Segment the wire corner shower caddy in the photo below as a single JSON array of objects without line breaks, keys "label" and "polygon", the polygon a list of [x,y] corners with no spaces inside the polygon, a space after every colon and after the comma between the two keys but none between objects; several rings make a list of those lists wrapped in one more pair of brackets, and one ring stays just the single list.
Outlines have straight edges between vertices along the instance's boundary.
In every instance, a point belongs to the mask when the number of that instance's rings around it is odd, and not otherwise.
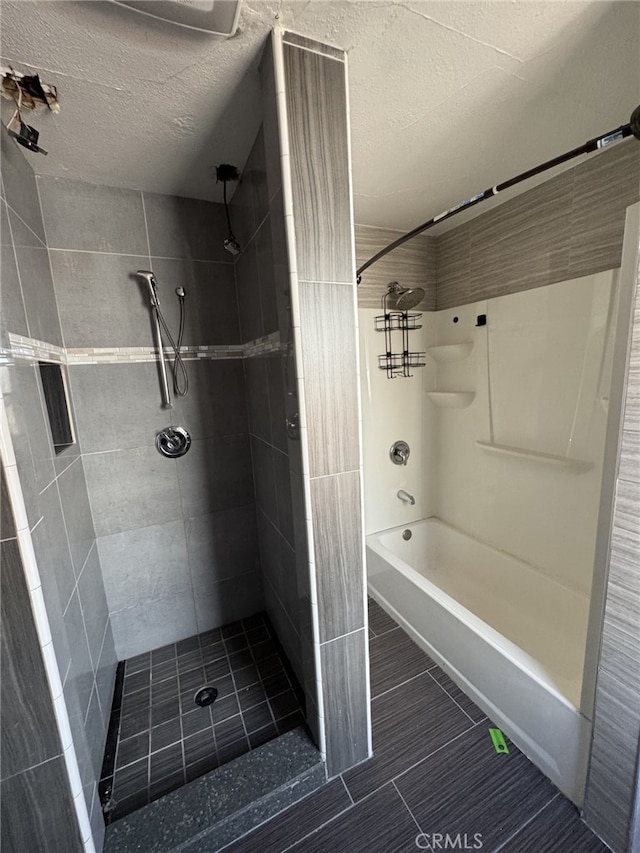
[{"label": "wire corner shower caddy", "polygon": [[[388,285],[380,303],[384,314],[374,317],[374,329],[385,334],[385,353],[377,358],[379,368],[386,371],[387,378],[411,377],[410,368],[426,366],[426,352],[410,352],[409,347],[409,331],[421,329],[421,313],[410,313],[410,309],[415,308],[425,296],[425,290],[419,287],[411,288],[403,287],[396,280],[388,283]],[[399,337],[395,333],[401,333],[401,351],[393,352],[393,341]],[[389,311],[387,306],[389,298],[395,299],[395,311]]]},{"label": "wire corner shower caddy", "polygon": [[[391,311],[375,317],[375,330],[385,334],[385,353],[378,356],[378,367],[386,372],[387,378],[408,377],[414,375],[409,371],[413,368],[426,366],[426,352],[410,351],[409,346],[409,331],[420,329],[423,325],[419,322],[423,314],[404,311]],[[392,333],[401,333],[401,351],[393,352],[393,343],[397,336]]]}]

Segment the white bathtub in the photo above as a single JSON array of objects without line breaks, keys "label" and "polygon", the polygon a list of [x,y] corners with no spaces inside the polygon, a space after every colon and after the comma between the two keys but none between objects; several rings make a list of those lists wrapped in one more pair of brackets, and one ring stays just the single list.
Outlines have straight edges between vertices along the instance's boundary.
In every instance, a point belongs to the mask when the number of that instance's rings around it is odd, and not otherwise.
[{"label": "white bathtub", "polygon": [[[557,583],[534,568],[455,529],[434,517],[367,537],[368,584],[371,596],[404,626],[414,639],[577,806],[582,804],[591,726],[579,710],[589,604],[588,598]],[[402,537],[405,530],[412,531],[409,541]]]}]

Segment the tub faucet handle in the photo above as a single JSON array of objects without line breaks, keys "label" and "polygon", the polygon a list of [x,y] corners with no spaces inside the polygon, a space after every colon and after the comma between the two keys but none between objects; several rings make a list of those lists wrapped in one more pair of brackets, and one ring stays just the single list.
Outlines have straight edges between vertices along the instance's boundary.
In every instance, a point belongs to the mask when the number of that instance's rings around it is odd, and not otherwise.
[{"label": "tub faucet handle", "polygon": [[407,492],[406,490],[400,489],[397,493],[397,497],[404,502],[411,505],[415,505],[415,497]]},{"label": "tub faucet handle", "polygon": [[402,465],[406,466],[410,455],[410,448],[407,442],[401,440],[395,442],[391,447],[389,453],[392,462],[397,465]]}]

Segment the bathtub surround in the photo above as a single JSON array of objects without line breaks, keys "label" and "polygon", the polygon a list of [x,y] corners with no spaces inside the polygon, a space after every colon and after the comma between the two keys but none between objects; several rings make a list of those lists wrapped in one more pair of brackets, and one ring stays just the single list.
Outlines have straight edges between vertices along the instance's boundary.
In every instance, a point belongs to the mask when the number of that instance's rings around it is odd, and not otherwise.
[{"label": "bathtub surround", "polygon": [[[110,628],[81,453],[81,436],[76,432],[77,442],[56,455],[45,407],[37,360],[62,361],[62,334],[49,264],[43,260],[48,253],[35,176],[19,149],[2,128],[3,227],[2,232],[2,287],[0,313],[7,324],[3,328],[3,360],[0,366],[0,383],[6,415],[6,423],[17,465],[13,470],[24,500],[26,515],[21,521],[24,544],[37,564],[55,655],[55,662],[63,688],[73,744],[64,742],[63,747],[74,750],[87,811],[91,815],[95,844],[99,847],[104,830],[97,795],[97,786],[117,660]],[[43,342],[40,352],[11,350],[10,332]],[[41,802],[42,820],[46,822],[48,807]]]},{"label": "bathtub surround", "polygon": [[[185,359],[191,390],[187,398],[176,398],[171,412],[162,411],[156,363],[141,360],[152,343],[148,298],[133,275],[137,269],[149,267],[156,273],[162,307],[171,330],[178,331],[178,307],[174,289],[181,284],[187,292],[184,344],[195,354],[232,347],[241,355],[233,265],[220,240],[211,239],[210,233],[223,235],[224,213],[219,205],[61,179],[38,178],[65,347],[70,361],[69,371],[104,579],[118,658],[123,659],[254,613],[263,607],[257,551],[257,538],[242,366],[239,357]],[[160,456],[154,446],[156,431],[170,423],[185,425],[194,440],[188,455],[175,461]],[[117,347],[127,360],[101,358],[90,364],[91,350]]]},{"label": "bathtub surround", "polygon": [[[378,356],[384,354],[385,335],[376,330],[376,317],[381,314],[379,302],[377,307],[359,307],[360,361],[366,380],[362,387],[363,446],[365,481],[365,529],[368,534],[425,518],[435,514],[436,478],[427,466],[435,456],[436,425],[424,415],[431,405],[422,388],[435,386],[436,362],[427,357],[425,367],[413,369],[411,377],[388,380],[385,370],[378,369]],[[436,315],[434,311],[419,311],[421,316],[418,323],[422,328],[409,332],[411,348],[424,352],[435,337]],[[389,456],[390,447],[398,440],[406,441],[411,449],[407,464],[399,466],[392,463]],[[398,489],[404,489],[416,499],[413,506],[397,498]]]},{"label": "bathtub surround", "polygon": [[[367,533],[433,515],[540,568],[586,596],[590,591],[596,526],[598,513],[613,328],[608,328],[608,316],[614,305],[613,273],[600,274],[437,312],[422,313],[422,329],[412,333],[416,348],[426,351],[426,367],[415,370],[412,378],[389,381],[376,363],[384,341],[374,327],[375,309],[361,309],[361,357],[367,369],[363,406],[367,471]],[[399,438],[409,441],[412,452],[406,467],[391,464],[388,447]],[[417,497],[415,507],[404,506],[395,495],[401,487]],[[509,483],[518,475],[518,498],[515,502]],[[523,449],[520,456],[500,452],[506,446]],[[597,397],[597,408],[588,413],[589,393]],[[569,476],[560,467],[565,456],[566,467],[581,474]],[[488,318],[485,326],[476,325],[481,314]],[[541,453],[538,464],[526,451]],[[536,531],[531,530],[530,518],[536,517]],[[541,417],[539,412],[553,412],[553,417]],[[462,411],[444,404],[469,407]],[[580,534],[568,535],[567,528]]]},{"label": "bathtub surround", "polygon": [[[435,455],[428,465],[436,482],[435,515],[455,527],[536,567],[540,572],[588,599],[591,591],[607,423],[607,408],[611,379],[611,352],[616,330],[612,318],[618,275],[612,272],[601,273],[436,312],[435,333],[427,357],[436,361],[435,384],[424,374],[424,389],[429,400],[424,412],[429,426],[436,422]],[[440,394],[451,390],[475,395],[466,409],[442,408]],[[472,343],[470,354],[449,362],[436,362],[444,351],[436,347],[453,346]],[[477,317],[486,314],[487,325],[476,327]]]},{"label": "bathtub surround", "polygon": [[[435,311],[423,310],[423,329],[414,334],[427,352],[427,366],[410,379],[382,380],[376,362],[375,307],[367,308],[367,294],[360,299],[361,357],[371,372],[363,386],[368,533],[433,515],[538,567],[583,597],[592,595],[591,625],[599,621],[606,560],[607,507],[599,501],[612,491],[603,466],[616,466],[604,436],[618,431],[608,425],[607,410],[618,403],[615,391],[607,386],[614,355],[615,320],[619,296],[611,296],[622,257],[625,209],[640,198],[640,148],[630,139],[461,226],[434,238],[437,275]],[[633,720],[612,727],[613,714],[635,706],[618,661],[604,666],[598,693],[592,771],[585,808],[598,821],[591,824],[609,842],[631,832],[638,738]],[[591,720],[598,636],[587,640],[583,690],[571,688],[571,701],[586,721]],[[603,637],[603,648],[629,658],[628,626],[609,605],[610,623]],[[390,465],[388,447],[399,438],[420,449],[405,468]],[[580,804],[585,771],[574,762],[576,786],[563,788]],[[417,495],[416,507],[404,507],[394,498],[399,487]],[[387,279],[423,286],[427,278],[404,281],[390,270],[377,285],[381,296]],[[585,763],[589,746],[584,738],[575,754]],[[530,516],[541,522],[528,535],[523,521]],[[539,373],[546,360],[553,374],[551,382]],[[609,780],[611,770],[616,774],[615,809]],[[633,443],[627,437],[622,451],[629,459]],[[549,411],[555,417],[540,419],[537,413]],[[486,315],[486,326],[477,325],[479,315]],[[574,359],[581,352],[585,370]],[[615,747],[615,761],[604,758]],[[517,481],[517,499],[509,484]]]}]

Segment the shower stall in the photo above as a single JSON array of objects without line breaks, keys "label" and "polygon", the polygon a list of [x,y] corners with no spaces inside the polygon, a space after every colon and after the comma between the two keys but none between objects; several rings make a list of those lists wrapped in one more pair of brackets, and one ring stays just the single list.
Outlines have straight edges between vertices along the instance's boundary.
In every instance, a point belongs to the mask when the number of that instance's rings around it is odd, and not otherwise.
[{"label": "shower stall", "polygon": [[[630,223],[623,246],[625,216],[640,194],[640,147],[634,138],[462,226],[433,237],[420,237],[423,266],[432,270],[424,299],[416,305],[408,337],[424,366],[392,378],[380,368],[383,343],[373,295],[383,292],[385,274],[404,261],[401,247],[389,256],[375,278],[365,272],[360,308],[368,582],[370,593],[558,786],[579,806],[583,802],[592,726],[595,685],[630,319],[637,272],[637,234]],[[608,209],[607,225],[593,233],[589,250],[583,242],[584,212],[596,196]],[[409,275],[401,280],[401,288],[425,287],[425,278]],[[400,441],[410,449],[401,460],[389,452]]]},{"label": "shower stall", "polygon": [[[225,204],[35,174],[26,158],[2,129],[3,259],[1,401],[3,479],[19,530],[20,553],[50,689],[41,698],[53,708],[49,725],[60,734],[58,791],[67,835],[50,849],[101,850],[116,849],[136,832],[149,844],[160,797],[164,816],[174,814],[175,844],[191,843],[194,821],[210,820],[200,831],[233,840],[235,810],[257,822],[371,754],[357,379],[356,320],[344,55],[282,31],[267,42],[256,82],[263,104],[229,211]],[[348,416],[338,441],[326,416],[338,394]],[[317,108],[314,90],[330,81],[331,134]],[[191,813],[205,789],[209,811],[219,795],[219,811]],[[322,152],[324,169],[311,172],[308,147]],[[341,246],[317,253],[336,231],[345,234]],[[234,226],[234,253],[227,251],[230,211]],[[27,754],[24,769],[38,765],[38,756]],[[29,850],[50,842],[33,837]],[[13,802],[27,813],[36,804]],[[237,793],[232,767],[239,766]]]}]

